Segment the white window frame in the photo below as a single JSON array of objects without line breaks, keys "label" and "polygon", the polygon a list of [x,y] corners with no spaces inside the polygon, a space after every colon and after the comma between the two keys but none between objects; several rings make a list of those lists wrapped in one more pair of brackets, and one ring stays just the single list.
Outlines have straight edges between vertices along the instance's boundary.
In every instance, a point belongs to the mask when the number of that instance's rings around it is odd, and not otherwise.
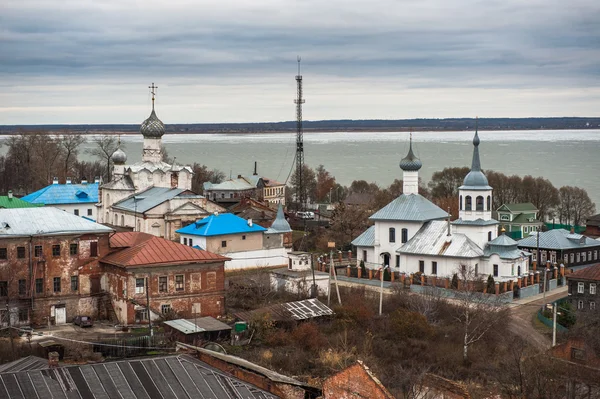
[{"label": "white window frame", "polygon": [[578,303],[577,309],[580,310],[582,310],[584,308],[584,304],[583,300],[579,300]]},{"label": "white window frame", "polygon": [[596,309],[596,305],[594,301],[590,301],[590,310],[594,310]]},{"label": "white window frame", "polygon": [[[145,279],[143,278],[136,278],[135,281],[135,293],[138,294],[143,294],[145,291]],[[138,286],[138,283],[141,279],[142,285],[143,286]]]},{"label": "white window frame", "polygon": [[578,294],[583,294],[585,290],[585,284],[582,282],[578,282],[577,291]]},{"label": "white window frame", "polygon": [[596,284],[594,283],[590,283],[589,289],[589,293],[592,295],[595,295],[596,293]]}]

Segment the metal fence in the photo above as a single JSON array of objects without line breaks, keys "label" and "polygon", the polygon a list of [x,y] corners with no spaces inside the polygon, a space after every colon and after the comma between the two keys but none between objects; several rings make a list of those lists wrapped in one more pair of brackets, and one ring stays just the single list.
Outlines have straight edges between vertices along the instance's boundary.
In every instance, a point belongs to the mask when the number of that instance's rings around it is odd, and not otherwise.
[{"label": "metal fence", "polygon": [[145,335],[137,336],[130,336],[114,338],[98,337],[93,345],[93,351],[102,353],[103,357],[110,357],[121,358],[145,355],[149,352],[159,351],[166,348],[168,344],[168,337],[163,333],[159,333],[152,336]]}]

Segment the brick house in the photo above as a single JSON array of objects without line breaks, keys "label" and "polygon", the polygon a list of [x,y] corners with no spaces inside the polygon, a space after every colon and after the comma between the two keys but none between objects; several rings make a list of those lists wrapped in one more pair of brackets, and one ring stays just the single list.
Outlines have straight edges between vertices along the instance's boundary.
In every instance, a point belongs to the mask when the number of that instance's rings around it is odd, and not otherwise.
[{"label": "brick house", "polygon": [[224,311],[224,263],[228,258],[217,254],[194,248],[141,232],[123,232],[113,234],[110,238],[110,248],[113,252],[102,258],[100,262],[104,275],[100,288],[109,294],[116,317],[121,324],[132,324],[147,321],[146,305],[148,297],[153,320],[172,311],[185,318],[222,315]]},{"label": "brick house", "polygon": [[600,294],[598,291],[600,288],[600,263],[577,271],[568,275],[567,276],[567,280],[569,299],[574,309],[581,311],[597,311],[600,306]]},{"label": "brick house", "polygon": [[377,399],[391,399],[395,398],[391,394],[363,362],[359,361],[357,363],[349,367],[326,379],[323,384],[323,399],[360,399],[364,398]]},{"label": "brick house", "polygon": [[6,310],[2,311],[2,323],[15,325],[56,323],[62,325],[78,314],[96,315],[99,298],[91,293],[99,287],[99,258],[107,254],[109,250],[109,234],[114,230],[53,207],[17,209],[0,209],[0,300],[6,301]]},{"label": "brick house", "polygon": [[597,215],[590,216],[586,221],[586,230],[582,233],[593,238],[600,238],[600,214],[595,214]]}]

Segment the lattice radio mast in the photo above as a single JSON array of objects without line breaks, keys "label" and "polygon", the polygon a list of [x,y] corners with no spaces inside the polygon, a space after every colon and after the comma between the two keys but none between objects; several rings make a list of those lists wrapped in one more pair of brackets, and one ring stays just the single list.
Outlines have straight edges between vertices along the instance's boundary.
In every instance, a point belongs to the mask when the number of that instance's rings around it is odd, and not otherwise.
[{"label": "lattice radio mast", "polygon": [[297,210],[306,210],[307,204],[307,199],[305,183],[303,174],[304,160],[303,135],[302,104],[306,101],[303,99],[302,82],[302,77],[300,71],[301,56],[297,56],[298,68],[298,73],[295,78],[297,82],[297,97],[294,101],[296,105],[297,122],[296,155],[296,190]]}]

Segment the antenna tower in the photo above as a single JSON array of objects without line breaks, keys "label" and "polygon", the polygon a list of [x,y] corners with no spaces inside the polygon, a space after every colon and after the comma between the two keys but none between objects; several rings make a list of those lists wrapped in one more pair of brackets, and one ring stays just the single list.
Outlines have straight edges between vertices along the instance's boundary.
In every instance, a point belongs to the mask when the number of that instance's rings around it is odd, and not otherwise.
[{"label": "antenna tower", "polygon": [[307,199],[306,190],[303,173],[304,161],[303,136],[302,104],[304,103],[302,87],[302,77],[300,73],[300,67],[301,57],[297,56],[298,68],[298,73],[295,78],[297,82],[297,97],[294,101],[296,105],[296,115],[297,119],[296,123],[297,127],[296,148],[296,190],[297,210],[305,210],[307,205]]}]

